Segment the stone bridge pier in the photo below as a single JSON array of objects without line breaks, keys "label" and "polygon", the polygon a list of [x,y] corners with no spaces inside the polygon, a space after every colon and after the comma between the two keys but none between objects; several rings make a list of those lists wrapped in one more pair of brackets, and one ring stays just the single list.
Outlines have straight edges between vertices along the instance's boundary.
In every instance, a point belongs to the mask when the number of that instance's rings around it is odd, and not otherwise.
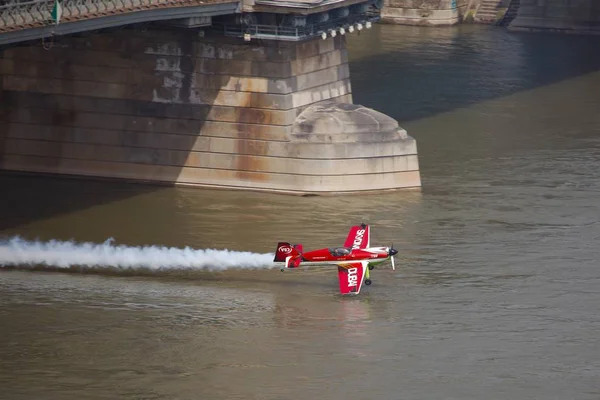
[{"label": "stone bridge pier", "polygon": [[339,36],[296,42],[232,38],[208,32],[202,36],[195,30],[153,26],[150,30],[125,29],[57,38],[51,43],[41,41],[7,48],[0,52],[0,168],[4,170],[116,179],[196,186],[260,190],[296,194],[329,194],[420,187],[416,142],[393,119],[372,109],[353,104],[345,36]]}]

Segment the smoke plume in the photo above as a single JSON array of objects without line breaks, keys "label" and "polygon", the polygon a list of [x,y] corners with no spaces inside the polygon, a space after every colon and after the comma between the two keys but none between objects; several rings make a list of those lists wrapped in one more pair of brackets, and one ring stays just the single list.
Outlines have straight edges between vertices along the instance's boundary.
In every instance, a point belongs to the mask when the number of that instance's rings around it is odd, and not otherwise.
[{"label": "smoke plume", "polygon": [[156,246],[143,246],[139,247],[120,245],[114,245],[112,238],[100,244],[96,243],[51,240],[46,242],[25,240],[19,237],[14,237],[7,240],[0,240],[0,267],[15,266],[37,266],[41,265],[61,268],[80,267],[109,267],[123,269],[150,269],[154,270],[171,269],[187,269],[213,271],[220,271],[228,269],[245,269],[274,268],[273,262],[274,254],[233,251],[227,250],[180,248]]}]

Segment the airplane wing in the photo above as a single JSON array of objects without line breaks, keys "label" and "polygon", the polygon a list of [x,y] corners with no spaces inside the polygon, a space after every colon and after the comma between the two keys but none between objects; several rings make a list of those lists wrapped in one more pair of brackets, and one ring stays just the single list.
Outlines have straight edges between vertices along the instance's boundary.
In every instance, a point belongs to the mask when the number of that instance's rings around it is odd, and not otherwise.
[{"label": "airplane wing", "polygon": [[354,249],[360,249],[369,247],[370,241],[370,226],[366,225],[359,225],[351,227],[348,235],[344,244],[344,247],[348,247]]},{"label": "airplane wing", "polygon": [[363,283],[366,269],[368,265],[368,261],[360,261],[362,262],[348,263],[338,265],[338,276],[341,294],[359,294]]}]

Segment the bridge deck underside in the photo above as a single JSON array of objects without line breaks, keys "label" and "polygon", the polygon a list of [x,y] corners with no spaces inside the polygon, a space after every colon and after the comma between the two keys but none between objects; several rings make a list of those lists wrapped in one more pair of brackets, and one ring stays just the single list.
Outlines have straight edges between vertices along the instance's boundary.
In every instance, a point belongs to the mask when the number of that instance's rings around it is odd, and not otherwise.
[{"label": "bridge deck underside", "polygon": [[349,6],[360,3],[365,3],[366,0],[256,0],[254,5],[250,7],[247,7],[246,11],[261,12],[284,13],[310,14],[327,11],[333,9]]}]

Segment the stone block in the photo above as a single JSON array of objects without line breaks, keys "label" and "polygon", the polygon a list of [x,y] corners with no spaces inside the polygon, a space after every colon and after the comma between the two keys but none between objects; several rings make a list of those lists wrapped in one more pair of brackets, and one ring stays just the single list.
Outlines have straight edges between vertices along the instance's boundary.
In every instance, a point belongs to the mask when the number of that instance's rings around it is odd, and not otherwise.
[{"label": "stone block", "polygon": [[465,9],[467,5],[464,1],[458,2],[454,0],[384,0],[384,5],[381,14],[381,22],[388,23],[410,25],[453,25],[459,22],[461,13],[460,9]]},{"label": "stone block", "polygon": [[39,79],[34,77],[30,77],[11,75],[4,75],[4,86],[5,90],[21,92],[32,92],[76,96],[86,96],[106,98],[129,98],[131,91],[131,87],[125,85],[114,83],[107,83],[88,81],[79,81],[60,79]]},{"label": "stone block", "polygon": [[200,168],[180,167],[146,164],[136,164],[125,167],[122,163],[75,159],[54,159],[34,156],[8,155],[2,161],[0,168],[21,171],[123,179],[170,184],[175,181],[181,185],[262,190],[294,194],[329,194],[376,191],[403,188],[417,188],[421,185],[419,171],[400,171],[381,174],[365,175],[320,175],[317,180],[311,176],[303,175],[273,174],[254,171],[234,170],[220,170],[212,168]]},{"label": "stone block", "polygon": [[185,185],[231,187],[297,193],[324,193],[387,189],[420,186],[416,142],[392,119],[362,106],[353,106],[345,38],[311,40],[303,43],[262,41],[244,42],[236,38],[197,37],[187,30],[105,33],[79,38],[61,37],[59,45],[48,51],[37,45],[7,50],[0,61],[1,93],[3,107],[0,114],[0,169],[127,179]]},{"label": "stone block", "polygon": [[126,85],[130,84],[138,75],[131,69],[90,66],[73,64],[53,63],[43,63],[18,59],[0,59],[0,74],[7,75],[16,75],[23,77],[38,79],[61,79],[102,83],[112,83]]},{"label": "stone block", "polygon": [[340,80],[333,83],[315,87],[302,91],[297,92],[291,95],[292,99],[292,106],[295,108],[313,104],[322,101],[331,99],[351,93],[351,88],[350,79]]},{"label": "stone block", "polygon": [[25,47],[14,47],[4,50],[4,58],[13,59],[50,64],[72,64],[97,67],[136,69],[136,61],[130,56],[128,58],[126,53],[120,53],[108,51],[95,51],[80,49],[72,49],[68,47],[55,47],[48,51],[39,46],[32,45]]},{"label": "stone block", "polygon": [[[220,75],[195,73],[193,79],[193,87],[198,90],[206,89],[219,90],[226,90],[240,92],[248,92],[278,94],[289,94],[302,90],[318,86],[336,82],[340,80],[348,79],[350,77],[348,63],[337,65],[312,72],[298,75],[287,78],[275,78],[252,77],[229,75]],[[165,75],[165,80],[172,79],[171,77]]]},{"label": "stone block", "polygon": [[301,74],[294,77],[295,82],[291,85],[294,91],[300,91],[340,81],[350,81],[350,76],[349,65],[345,63],[339,65],[326,68],[305,74]]},{"label": "stone block", "polygon": [[248,138],[264,140],[288,140],[290,127],[275,125],[266,125],[212,121],[174,119],[145,117],[138,116],[134,118],[124,115],[114,115],[109,118],[104,114],[89,112],[75,112],[68,110],[57,110],[26,108],[11,108],[7,109],[6,121],[11,125],[16,124],[22,125],[32,123],[57,127],[92,128],[122,132],[127,131],[149,133],[176,133],[180,135],[232,137]]},{"label": "stone block", "polygon": [[297,59],[291,62],[291,75],[295,76],[305,74],[316,71],[343,64],[348,62],[348,58],[346,50],[340,50],[322,54],[311,57],[301,59]]},{"label": "stone block", "polygon": [[[243,151],[248,144],[239,141],[234,152],[223,152],[186,150],[173,150],[154,147],[150,149],[136,146],[126,146],[121,143],[114,145],[84,144],[72,142],[7,138],[5,148],[5,155],[34,156],[48,158],[60,158],[88,160],[126,164],[146,164],[181,167],[200,168],[213,168],[223,170],[240,171],[309,176],[321,176],[323,171],[327,171],[330,176],[344,176],[356,171],[369,170],[371,174],[381,174],[414,170],[418,170],[417,155],[347,159],[297,159],[249,154]],[[265,149],[259,152],[266,153]]]},{"label": "stone block", "polygon": [[[26,92],[4,91],[4,104],[10,104],[12,108],[52,110],[56,112],[95,112],[99,114],[107,114],[105,118],[112,118],[112,114],[128,116],[133,116],[176,119],[190,119],[194,120],[231,122],[280,126],[278,125],[289,126],[293,124],[297,116],[301,112],[301,108],[286,110],[275,110],[207,105],[156,103],[158,102],[115,99],[97,98],[82,96],[57,95]],[[23,121],[25,123],[31,123],[35,121],[35,111],[32,115],[33,120]],[[345,95],[341,101],[350,102]]]}]

